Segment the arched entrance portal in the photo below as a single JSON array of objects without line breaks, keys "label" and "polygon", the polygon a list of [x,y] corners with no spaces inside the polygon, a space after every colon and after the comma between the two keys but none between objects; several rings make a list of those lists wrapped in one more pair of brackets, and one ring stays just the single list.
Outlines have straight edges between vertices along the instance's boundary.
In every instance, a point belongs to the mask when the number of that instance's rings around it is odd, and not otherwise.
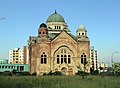
[{"label": "arched entrance portal", "polygon": [[65,76],[67,72],[67,68],[63,67],[61,70],[61,71]]}]

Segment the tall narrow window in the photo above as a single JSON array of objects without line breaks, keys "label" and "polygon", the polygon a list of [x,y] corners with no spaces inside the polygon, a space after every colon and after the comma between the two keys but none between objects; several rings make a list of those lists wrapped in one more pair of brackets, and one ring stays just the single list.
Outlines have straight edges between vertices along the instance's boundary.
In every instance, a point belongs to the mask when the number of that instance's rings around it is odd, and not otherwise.
[{"label": "tall narrow window", "polygon": [[61,65],[64,61],[63,60],[63,55],[61,55]]},{"label": "tall narrow window", "polygon": [[68,64],[72,63],[71,62],[70,55],[68,55]]},{"label": "tall narrow window", "polygon": [[44,55],[44,63],[46,64],[47,63],[46,59],[46,55]]},{"label": "tall narrow window", "polygon": [[59,29],[61,29],[61,26],[59,26]]},{"label": "tall narrow window", "polygon": [[44,60],[44,64],[48,63],[47,62],[45,57]]},{"label": "tall narrow window", "polygon": [[86,57],[84,57],[84,64],[87,64],[86,59]]},{"label": "tall narrow window", "polygon": [[43,58],[41,58],[41,64],[43,64]]},{"label": "tall narrow window", "polygon": [[67,63],[67,59],[65,54],[64,57],[64,62]]},{"label": "tall narrow window", "polygon": [[59,64],[59,58],[57,58],[57,64]]},{"label": "tall narrow window", "polygon": [[83,58],[81,58],[81,62],[83,65]]},{"label": "tall narrow window", "polygon": [[43,54],[41,56],[41,64],[46,64],[47,62],[47,56],[44,51]]},{"label": "tall narrow window", "polygon": [[61,65],[63,62],[63,58],[61,58]]},{"label": "tall narrow window", "polygon": [[86,56],[84,52],[81,56],[81,62],[82,64],[86,64],[87,63],[86,58]]},{"label": "tall narrow window", "polygon": [[57,55],[57,64],[59,64],[59,55]]},{"label": "tall narrow window", "polygon": [[83,55],[81,55],[81,62],[83,65]]},{"label": "tall narrow window", "polygon": [[68,58],[64,57],[64,62],[67,63],[67,59]]},{"label": "tall narrow window", "polygon": [[56,30],[56,25],[55,28]]}]

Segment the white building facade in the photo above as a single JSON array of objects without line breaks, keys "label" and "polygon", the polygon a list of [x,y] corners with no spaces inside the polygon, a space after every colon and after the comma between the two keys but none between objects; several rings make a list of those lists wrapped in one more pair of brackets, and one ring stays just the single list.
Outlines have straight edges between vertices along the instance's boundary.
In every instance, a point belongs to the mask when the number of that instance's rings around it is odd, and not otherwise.
[{"label": "white building facade", "polygon": [[93,71],[98,70],[97,61],[97,50],[94,49],[94,46],[92,46],[90,50],[90,54],[91,66],[91,71]]},{"label": "white building facade", "polygon": [[107,72],[108,68],[108,64],[103,62],[98,62],[98,71],[101,72]]},{"label": "white building facade", "polygon": [[23,50],[19,48],[15,48],[15,49],[9,51],[9,58],[8,63],[11,64],[24,64],[23,54]]}]

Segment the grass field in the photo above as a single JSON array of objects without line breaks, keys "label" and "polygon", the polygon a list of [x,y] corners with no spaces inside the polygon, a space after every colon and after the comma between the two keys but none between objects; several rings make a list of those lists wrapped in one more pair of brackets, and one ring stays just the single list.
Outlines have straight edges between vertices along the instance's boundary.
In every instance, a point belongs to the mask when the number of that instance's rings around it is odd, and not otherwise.
[{"label": "grass field", "polygon": [[86,77],[88,78],[82,79],[81,76],[10,76],[12,77],[8,76],[0,76],[0,88],[120,88],[120,77],[105,77],[91,76]]}]

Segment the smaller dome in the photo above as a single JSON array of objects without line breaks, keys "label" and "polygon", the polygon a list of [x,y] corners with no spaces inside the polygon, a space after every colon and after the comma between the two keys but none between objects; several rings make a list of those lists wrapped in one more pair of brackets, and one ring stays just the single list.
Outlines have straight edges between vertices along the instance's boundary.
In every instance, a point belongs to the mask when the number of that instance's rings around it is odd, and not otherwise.
[{"label": "smaller dome", "polygon": [[85,26],[83,25],[81,25],[77,28],[80,29],[85,29]]},{"label": "smaller dome", "polygon": [[79,26],[77,31],[86,31],[86,29],[84,25],[81,25]]},{"label": "smaller dome", "polygon": [[43,27],[47,28],[46,24],[42,23],[40,26],[40,28]]}]

